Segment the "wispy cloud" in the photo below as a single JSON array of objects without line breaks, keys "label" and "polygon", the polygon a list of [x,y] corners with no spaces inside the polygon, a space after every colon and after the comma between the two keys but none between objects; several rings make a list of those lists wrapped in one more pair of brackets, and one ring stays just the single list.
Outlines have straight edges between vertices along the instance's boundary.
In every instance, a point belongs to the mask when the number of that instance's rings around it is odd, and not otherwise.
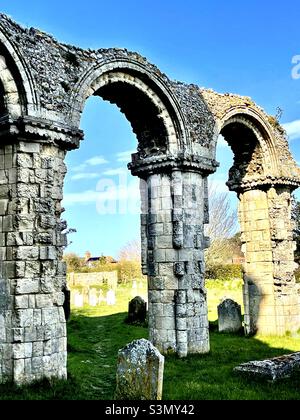
[{"label": "wispy cloud", "polygon": [[76,173],[75,175],[71,176],[71,180],[76,180],[93,179],[98,178],[100,175],[97,173],[88,173],[82,172],[84,173]]},{"label": "wispy cloud", "polygon": [[289,137],[290,142],[291,141],[300,138],[300,120],[297,120],[284,124],[283,125]]},{"label": "wispy cloud", "polygon": [[107,176],[111,176],[124,174],[128,173],[128,171],[127,169],[123,167],[118,167],[120,168],[110,169],[109,169],[103,172],[102,174]]},{"label": "wispy cloud", "polygon": [[87,168],[91,166],[95,166],[102,165],[108,163],[110,163],[102,156],[95,156],[86,160],[81,164],[72,168],[73,171],[76,172],[82,172]]},{"label": "wispy cloud", "polygon": [[102,156],[95,156],[91,158],[86,160],[85,163],[86,165],[91,166],[95,166],[104,164],[109,162]]},{"label": "wispy cloud", "polygon": [[136,153],[136,150],[130,150],[128,151],[120,152],[116,155],[118,163],[119,162],[127,162],[131,161],[131,155],[134,153]]},{"label": "wispy cloud", "polygon": [[113,202],[116,207],[118,203],[124,209],[131,208],[135,208],[139,209],[140,205],[140,196],[139,183],[137,179],[132,180],[130,183],[126,184],[126,183],[118,185],[111,180],[107,179],[98,182],[96,189],[97,191],[89,190],[73,193],[67,193],[64,195],[63,204],[64,206],[83,205],[88,205],[94,203],[96,204],[98,209],[104,209],[107,202]]}]

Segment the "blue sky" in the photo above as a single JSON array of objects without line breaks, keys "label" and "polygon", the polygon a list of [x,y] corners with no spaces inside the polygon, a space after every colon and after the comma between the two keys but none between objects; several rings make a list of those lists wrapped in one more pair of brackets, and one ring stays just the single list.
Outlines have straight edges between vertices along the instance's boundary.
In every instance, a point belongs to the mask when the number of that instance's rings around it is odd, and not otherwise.
[{"label": "blue sky", "polygon": [[[295,67],[300,60],[300,42],[299,25],[300,5],[298,1],[275,2],[254,0],[250,2],[213,0],[209,1],[193,0],[89,0],[84,1],[32,0],[20,1],[2,0],[0,10],[27,27],[37,27],[53,35],[60,41],[88,48],[123,47],[137,51],[154,63],[171,78],[208,87],[221,92],[231,92],[250,96],[269,113],[274,115],[278,106],[283,109],[282,123],[286,123],[290,136],[290,146],[295,159],[300,163],[300,71]],[[97,98],[90,98],[86,106],[81,125],[86,134],[80,149],[69,153],[67,158],[68,172],[65,185],[65,216],[70,227],[78,229],[70,238],[72,243],[67,250],[82,254],[89,249],[93,255],[105,254],[117,257],[120,246],[139,236],[139,217],[137,205],[137,180],[131,177],[126,168],[130,151],[136,149],[136,141],[129,124],[116,107]],[[218,157],[222,164],[214,178],[218,185],[224,186],[232,157],[230,150],[221,144],[218,149]],[[113,194],[132,199],[106,202],[104,210],[99,199],[99,195],[105,198],[105,190],[117,184],[122,186]]]}]

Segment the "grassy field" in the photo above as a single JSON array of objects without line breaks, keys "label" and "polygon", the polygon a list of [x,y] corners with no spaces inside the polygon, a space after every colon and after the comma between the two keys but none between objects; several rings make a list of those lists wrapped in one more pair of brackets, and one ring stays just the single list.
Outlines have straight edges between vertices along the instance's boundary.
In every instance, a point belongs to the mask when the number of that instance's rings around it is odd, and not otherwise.
[{"label": "grassy field", "polygon": [[[207,285],[208,289],[209,313],[212,329],[210,336],[211,340],[211,352],[203,356],[190,356],[185,359],[179,359],[175,356],[166,356],[164,377],[163,400],[238,399],[300,399],[300,374],[291,379],[274,384],[247,380],[232,373],[233,367],[242,362],[276,356],[290,352],[299,350],[300,338],[290,337],[262,337],[248,338],[227,334],[220,334],[215,330],[216,320],[216,307],[223,295],[241,302],[240,282],[226,283],[209,281]],[[68,326],[68,369],[69,377],[68,381],[51,382],[45,381],[30,387],[18,388],[11,386],[0,386],[0,399],[113,399],[115,384],[116,360],[118,349],[134,339],[147,337],[147,329],[139,326],[129,326],[124,321],[127,311],[128,299],[132,298],[130,289],[126,288],[118,290],[116,305],[112,306],[85,307],[74,311]]]}]

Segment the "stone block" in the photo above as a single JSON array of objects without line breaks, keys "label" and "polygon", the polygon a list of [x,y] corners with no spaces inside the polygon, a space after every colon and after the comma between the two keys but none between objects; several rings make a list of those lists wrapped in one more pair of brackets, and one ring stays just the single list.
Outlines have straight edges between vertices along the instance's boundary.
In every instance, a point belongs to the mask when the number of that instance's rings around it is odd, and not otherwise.
[{"label": "stone block", "polygon": [[39,256],[39,248],[36,246],[18,246],[20,247],[14,249],[14,254],[16,258],[16,259],[24,261],[29,260],[37,260]]},{"label": "stone block", "polygon": [[15,296],[15,308],[18,309],[27,309],[28,307],[28,303],[29,303],[28,299],[28,295],[21,295],[19,296]]},{"label": "stone block", "polygon": [[39,279],[17,279],[16,282],[16,286],[15,290],[16,294],[27,294],[38,293],[40,289],[40,283]]},{"label": "stone block", "polygon": [[184,276],[185,274],[185,266],[184,262],[178,262],[174,264],[174,274],[179,277]]},{"label": "stone block", "polygon": [[159,352],[148,340],[142,339],[134,341],[119,351],[118,356],[118,360],[116,382],[117,382],[116,389],[115,398],[121,400],[160,400],[162,397],[163,373],[164,367],[164,358]]}]

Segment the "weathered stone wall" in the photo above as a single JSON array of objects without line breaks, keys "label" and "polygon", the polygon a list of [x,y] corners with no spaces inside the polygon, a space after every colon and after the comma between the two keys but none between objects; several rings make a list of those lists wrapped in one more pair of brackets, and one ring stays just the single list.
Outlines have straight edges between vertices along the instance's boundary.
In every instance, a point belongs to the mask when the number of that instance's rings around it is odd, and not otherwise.
[{"label": "weathered stone wall", "polygon": [[106,272],[84,273],[68,273],[67,279],[68,287],[79,286],[85,286],[106,285],[116,290],[118,279],[118,271],[112,271],[110,272]]},{"label": "weathered stone wall", "polygon": [[64,152],[57,148],[37,143],[20,143],[10,146],[5,146],[2,150],[1,161],[1,215],[2,225],[1,272],[3,288],[8,295],[5,309],[2,311],[5,318],[5,342],[3,349],[4,360],[2,368],[2,377],[12,379],[17,383],[29,382],[46,376],[65,377],[66,345],[66,333],[64,313],[62,307],[64,299],[62,288],[65,282],[65,265],[60,260],[65,242],[65,238],[61,231],[63,228],[60,220],[63,176],[65,172]]}]

